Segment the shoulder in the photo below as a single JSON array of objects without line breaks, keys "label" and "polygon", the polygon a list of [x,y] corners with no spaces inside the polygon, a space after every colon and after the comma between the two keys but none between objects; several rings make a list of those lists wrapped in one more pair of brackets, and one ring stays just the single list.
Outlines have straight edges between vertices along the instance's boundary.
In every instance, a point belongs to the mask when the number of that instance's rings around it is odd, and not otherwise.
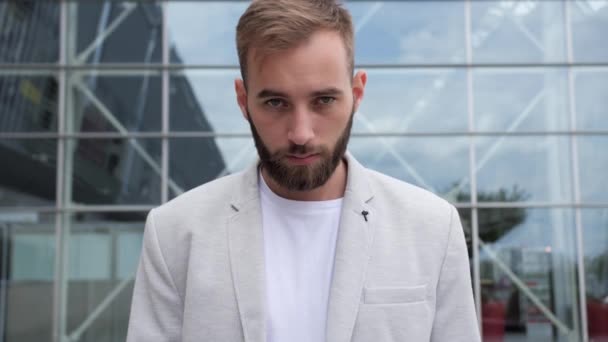
[{"label": "shoulder", "polygon": [[243,171],[231,175],[225,176],[201,185],[181,194],[175,198],[158,207],[153,210],[154,220],[160,223],[164,226],[169,225],[173,226],[180,222],[189,221],[199,218],[203,218],[208,219],[212,217],[218,217],[220,213],[226,212],[229,207],[229,203],[243,175]]},{"label": "shoulder", "polygon": [[457,235],[462,236],[463,232],[458,212],[451,203],[430,191],[372,170],[367,170],[368,174],[367,178],[374,195],[369,205],[378,213],[378,217],[376,234],[380,234],[380,240],[389,241],[382,249],[391,249],[396,240],[412,246],[411,253],[415,253],[420,260],[424,260],[428,263],[437,265],[441,264],[442,257],[446,252],[455,228]]},{"label": "shoulder", "polygon": [[380,209],[386,216],[398,220],[404,220],[412,224],[416,223],[427,228],[438,227],[442,230],[449,227],[456,211],[453,206],[448,201],[429,191],[414,185],[370,169],[366,169],[368,177],[367,178],[374,195],[373,201],[375,207]]},{"label": "shoulder", "polygon": [[368,179],[375,194],[381,197],[387,197],[394,201],[399,205],[414,206],[420,209],[445,210],[449,210],[451,206],[449,202],[437,195],[425,189],[370,169],[366,169],[368,175]]}]

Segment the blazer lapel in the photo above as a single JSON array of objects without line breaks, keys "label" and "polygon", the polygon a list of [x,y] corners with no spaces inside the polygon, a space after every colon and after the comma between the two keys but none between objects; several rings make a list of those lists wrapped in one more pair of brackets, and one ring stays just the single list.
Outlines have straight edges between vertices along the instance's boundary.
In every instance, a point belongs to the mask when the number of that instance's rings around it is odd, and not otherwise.
[{"label": "blazer lapel", "polygon": [[346,158],[348,165],[348,177],[337,241],[333,276],[329,301],[327,329],[327,341],[338,342],[345,342],[350,341],[358,311],[373,239],[373,230],[374,214],[368,205],[373,197],[365,175],[365,170],[348,152]]},{"label": "blazer lapel", "polygon": [[262,222],[257,183],[258,179],[257,164],[243,174],[242,182],[239,188],[235,189],[235,195],[231,205],[234,214],[228,220],[228,229],[229,249],[233,281],[244,335],[246,342],[266,342],[265,285],[265,275],[263,237]]}]

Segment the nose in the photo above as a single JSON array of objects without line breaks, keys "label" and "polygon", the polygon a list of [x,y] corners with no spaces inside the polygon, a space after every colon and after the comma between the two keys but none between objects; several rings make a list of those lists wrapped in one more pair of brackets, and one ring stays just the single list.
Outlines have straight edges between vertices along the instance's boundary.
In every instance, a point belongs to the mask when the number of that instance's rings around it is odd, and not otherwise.
[{"label": "nose", "polygon": [[295,109],[291,116],[288,134],[288,140],[296,145],[305,145],[314,138],[314,132],[312,122],[312,114],[305,109]]}]

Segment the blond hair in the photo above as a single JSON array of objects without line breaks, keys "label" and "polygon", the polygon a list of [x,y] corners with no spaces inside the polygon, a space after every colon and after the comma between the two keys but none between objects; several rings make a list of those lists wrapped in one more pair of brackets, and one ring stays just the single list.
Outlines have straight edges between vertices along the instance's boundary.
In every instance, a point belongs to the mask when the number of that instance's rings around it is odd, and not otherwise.
[{"label": "blond hair", "polygon": [[320,30],[329,30],[338,32],[341,36],[347,53],[349,71],[352,75],[354,67],[354,37],[352,19],[348,11],[335,0],[254,0],[241,17],[237,25],[236,34],[236,43],[242,77],[246,84],[247,68],[247,55],[254,47],[256,56],[262,56],[294,47],[306,40],[314,33]]}]

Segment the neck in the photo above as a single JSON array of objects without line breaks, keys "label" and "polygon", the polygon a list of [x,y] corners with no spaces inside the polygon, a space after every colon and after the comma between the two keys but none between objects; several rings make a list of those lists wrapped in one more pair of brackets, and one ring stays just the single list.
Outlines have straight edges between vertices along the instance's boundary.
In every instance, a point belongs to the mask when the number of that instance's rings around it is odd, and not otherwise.
[{"label": "neck", "polygon": [[320,201],[337,199],[343,197],[345,192],[347,177],[347,169],[345,160],[343,159],[325,184],[317,188],[307,191],[297,191],[286,189],[278,184],[268,175],[266,171],[262,168],[262,175],[269,188],[277,195],[287,199],[301,201]]}]

